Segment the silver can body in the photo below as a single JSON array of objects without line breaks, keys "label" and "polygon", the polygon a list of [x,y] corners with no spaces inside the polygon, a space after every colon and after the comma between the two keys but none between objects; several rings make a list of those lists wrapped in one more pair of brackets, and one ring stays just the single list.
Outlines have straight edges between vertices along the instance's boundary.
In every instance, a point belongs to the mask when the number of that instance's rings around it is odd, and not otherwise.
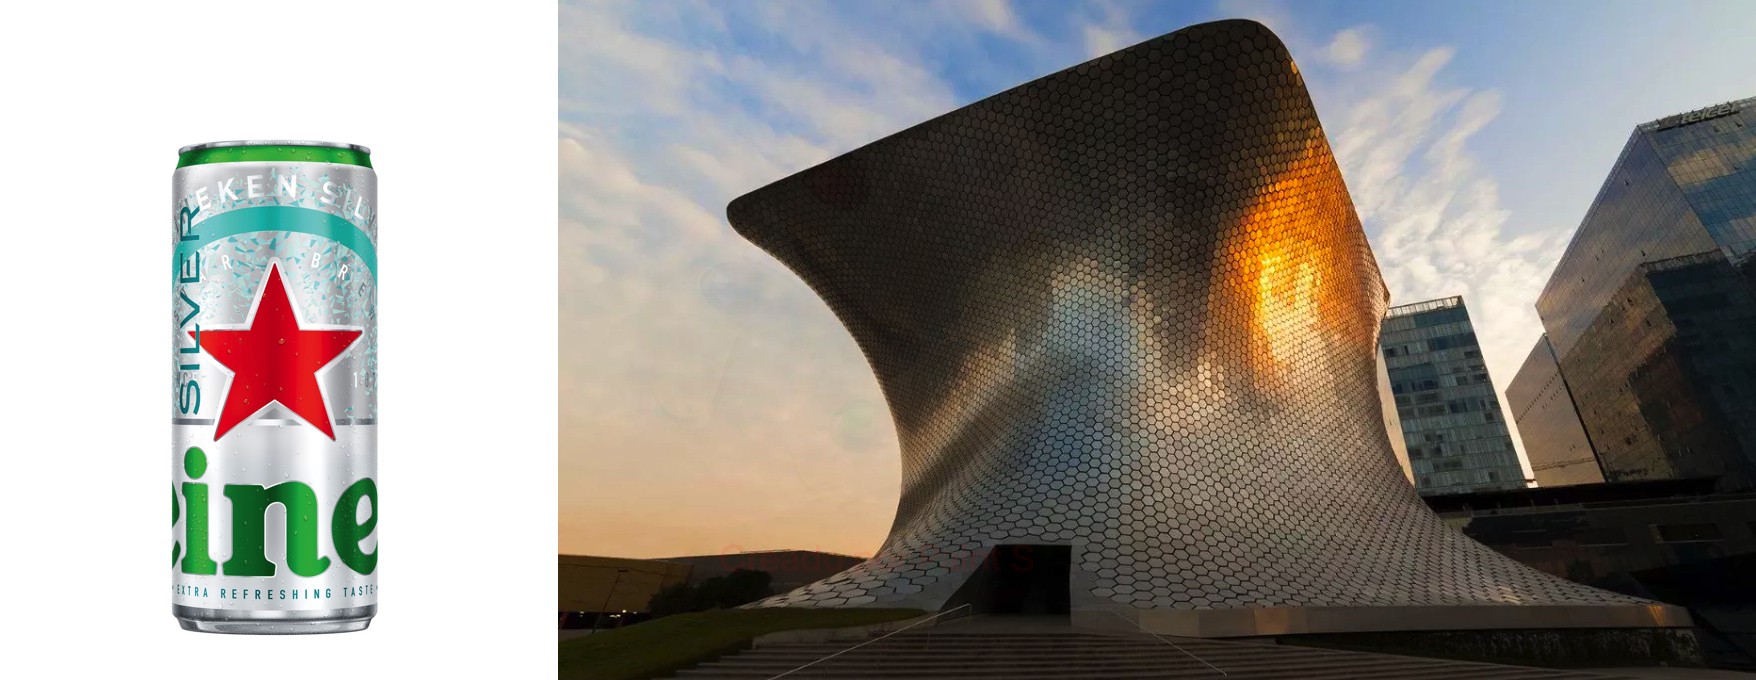
[{"label": "silver can body", "polygon": [[377,494],[376,176],[370,167],[338,163],[267,160],[179,166],[173,177],[172,339],[173,612],[185,629],[227,633],[330,633],[364,629],[377,610]]}]

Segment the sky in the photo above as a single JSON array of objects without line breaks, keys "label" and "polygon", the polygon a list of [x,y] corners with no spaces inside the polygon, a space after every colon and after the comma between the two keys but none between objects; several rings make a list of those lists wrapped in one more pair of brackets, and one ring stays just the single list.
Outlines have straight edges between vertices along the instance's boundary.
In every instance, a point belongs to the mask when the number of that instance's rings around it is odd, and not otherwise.
[{"label": "sky", "polygon": [[870,555],[888,533],[901,481],[897,442],[879,388],[858,348],[824,304],[790,272],[730,231],[725,204],[740,195],[913,124],[1033,79],[1191,24],[1238,16],[1258,20],[1278,33],[1300,65],[1395,304],[1464,295],[1495,385],[1503,390],[1542,331],[1533,302],[1636,123],[1756,94],[1756,3],[1590,1],[1429,3],[1329,1],[1046,2],[994,0],[890,3],[888,2],[561,2],[559,35],[559,546],[562,553],[654,557],[790,548]]}]

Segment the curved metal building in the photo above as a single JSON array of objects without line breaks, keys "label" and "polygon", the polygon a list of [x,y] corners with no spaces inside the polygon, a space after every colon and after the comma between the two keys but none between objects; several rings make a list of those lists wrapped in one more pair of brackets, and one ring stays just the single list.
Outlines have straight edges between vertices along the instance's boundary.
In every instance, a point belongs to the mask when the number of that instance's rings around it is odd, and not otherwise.
[{"label": "curved metal building", "polygon": [[997,548],[1026,551],[1024,561],[1049,570],[1065,554],[1060,606],[1095,624],[1118,614],[1160,632],[1212,636],[1380,630],[1688,625],[1682,610],[1560,580],[1503,557],[1442,522],[1419,500],[1395,462],[1381,417],[1375,379],[1376,335],[1388,301],[1385,287],[1298,70],[1278,38],[1254,21],[1224,21],[1190,27],[1023,85],[925,122],[738,198],[727,209],[734,229],[790,267],[825,300],[859,343],[882,385],[902,444],[903,489],[892,531],[876,557],[846,571],[755,606],[904,606],[937,609],[979,599]]}]

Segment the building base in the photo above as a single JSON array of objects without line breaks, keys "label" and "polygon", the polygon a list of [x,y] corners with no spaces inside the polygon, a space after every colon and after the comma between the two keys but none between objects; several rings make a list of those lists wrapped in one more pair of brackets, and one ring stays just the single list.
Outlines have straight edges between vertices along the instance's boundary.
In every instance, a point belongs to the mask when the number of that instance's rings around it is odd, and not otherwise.
[{"label": "building base", "polygon": [[1076,627],[1117,631],[1145,631],[1153,634],[1200,638],[1220,638],[1473,661],[1554,667],[1703,666],[1702,653],[1686,609],[1664,605],[1616,607],[1596,606],[1505,606],[1329,607],[1160,610],[1074,609],[1069,620]]},{"label": "building base", "polygon": [[1577,628],[1571,629],[1475,630],[1455,631],[1399,631],[1281,636],[1271,639],[1278,644],[1482,662],[1557,668],[1598,668],[1663,666],[1701,667],[1706,665],[1695,634],[1691,628]]},{"label": "building base", "polygon": [[1693,623],[1684,608],[1655,604],[1642,606],[1568,605],[1430,606],[1310,607],[1198,609],[1079,608],[1072,611],[1071,620],[1077,626],[1102,629],[1143,630],[1155,634],[1202,638],[1275,637],[1314,634],[1395,633],[1429,631],[1480,631],[1604,629],[1688,629]]}]

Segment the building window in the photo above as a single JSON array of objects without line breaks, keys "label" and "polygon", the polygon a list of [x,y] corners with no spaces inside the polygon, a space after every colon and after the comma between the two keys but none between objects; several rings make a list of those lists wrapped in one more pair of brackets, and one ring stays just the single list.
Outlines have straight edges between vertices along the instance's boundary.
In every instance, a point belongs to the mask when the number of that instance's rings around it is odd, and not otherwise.
[{"label": "building window", "polygon": [[1652,525],[1660,541],[1667,543],[1714,541],[1722,540],[1722,535],[1717,525],[1710,523],[1693,523],[1695,524]]},{"label": "building window", "polygon": [[1529,548],[1544,548],[1551,547],[1552,543],[1547,533],[1540,529],[1514,530],[1508,542],[1512,547]]},{"label": "building window", "polygon": [[1575,536],[1577,543],[1582,546],[1612,546],[1628,544],[1625,531],[1620,527],[1609,527],[1605,528],[1592,528],[1579,531]]}]

